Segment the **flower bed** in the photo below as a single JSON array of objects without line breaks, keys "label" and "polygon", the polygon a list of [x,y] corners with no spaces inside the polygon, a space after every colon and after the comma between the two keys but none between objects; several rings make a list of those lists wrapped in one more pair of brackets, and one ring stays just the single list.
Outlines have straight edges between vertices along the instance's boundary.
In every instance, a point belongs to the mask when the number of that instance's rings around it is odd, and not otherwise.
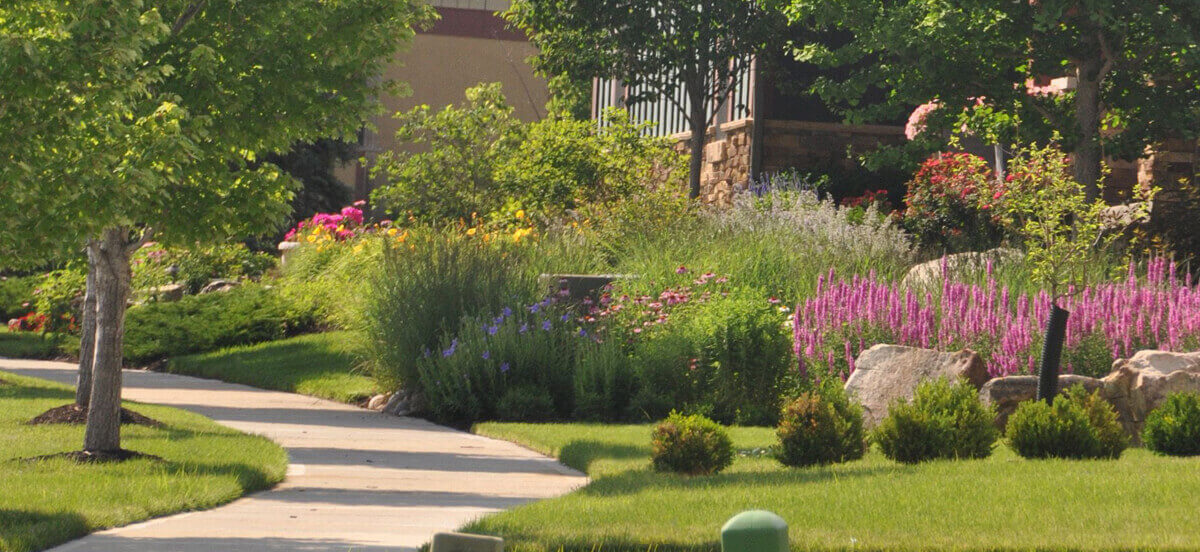
[{"label": "flower bed", "polygon": [[[946,350],[970,348],[984,356],[991,376],[1000,376],[1033,372],[1051,302],[1046,291],[1035,295],[1015,294],[998,284],[990,274],[984,285],[959,283],[944,277],[940,291],[921,294],[871,276],[837,280],[833,271],[819,280],[816,295],[798,305],[795,312],[794,345],[802,371],[846,375],[854,370],[854,360],[863,349],[880,342]],[[1066,334],[1066,369],[1102,376],[1114,360],[1142,349],[1190,350],[1200,347],[1200,289],[1189,277],[1178,278],[1175,265],[1161,258],[1149,262],[1145,278],[1139,279],[1132,263],[1125,281],[1072,290],[1059,304],[1071,313]]]}]

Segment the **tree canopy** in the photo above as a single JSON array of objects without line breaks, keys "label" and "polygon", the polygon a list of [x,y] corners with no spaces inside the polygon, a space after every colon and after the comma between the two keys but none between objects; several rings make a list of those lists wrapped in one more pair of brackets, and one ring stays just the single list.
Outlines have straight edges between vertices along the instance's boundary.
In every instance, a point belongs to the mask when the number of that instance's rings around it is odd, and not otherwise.
[{"label": "tree canopy", "polygon": [[[937,100],[940,114],[929,118],[930,129],[947,129],[961,124],[963,110],[998,140],[1046,143],[1056,132],[1063,148],[1075,154],[1074,176],[1088,188],[1088,197],[1096,197],[1103,156],[1131,159],[1144,155],[1146,147],[1168,136],[1195,137],[1200,117],[1200,4],[1191,0],[1159,0],[1148,2],[1125,0],[793,0],[786,9],[792,20],[849,34],[852,40],[838,44],[806,44],[796,48],[800,59],[846,69],[844,78],[820,78],[814,89],[852,120],[866,121],[895,116],[915,105]],[[889,91],[887,103],[864,107],[857,102],[872,87]],[[1044,89],[1048,78],[1065,77],[1073,81],[1069,91],[1058,93]]]}]

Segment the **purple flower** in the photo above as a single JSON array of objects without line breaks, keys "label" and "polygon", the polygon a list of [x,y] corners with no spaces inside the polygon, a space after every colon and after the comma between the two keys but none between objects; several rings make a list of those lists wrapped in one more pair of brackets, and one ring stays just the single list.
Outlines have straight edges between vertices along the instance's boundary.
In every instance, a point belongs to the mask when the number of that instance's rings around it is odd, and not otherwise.
[{"label": "purple flower", "polygon": [[527,332],[529,328],[529,326],[527,323],[523,323],[520,327],[519,329],[519,333],[523,334]]},{"label": "purple flower", "polygon": [[564,322],[569,321],[570,317],[570,315],[568,314],[564,314],[559,318]]},{"label": "purple flower", "polygon": [[510,370],[510,365],[508,362],[504,362],[499,366],[499,370],[503,373],[505,373]]},{"label": "purple flower", "polygon": [[528,308],[529,312],[533,313],[537,313],[539,312],[541,308],[541,303],[532,305]]},{"label": "purple flower", "polygon": [[490,351],[484,351],[481,356],[482,356],[482,359],[487,360],[490,358]]},{"label": "purple flower", "polygon": [[549,320],[545,320],[542,325],[542,329],[545,331],[549,331],[551,329],[552,325],[551,321]]},{"label": "purple flower", "polygon": [[487,332],[489,336],[495,336],[498,331],[499,327],[497,325],[493,325],[487,328]]},{"label": "purple flower", "polygon": [[504,307],[502,311],[502,316],[506,318],[512,316],[513,313],[512,309],[508,307]]}]

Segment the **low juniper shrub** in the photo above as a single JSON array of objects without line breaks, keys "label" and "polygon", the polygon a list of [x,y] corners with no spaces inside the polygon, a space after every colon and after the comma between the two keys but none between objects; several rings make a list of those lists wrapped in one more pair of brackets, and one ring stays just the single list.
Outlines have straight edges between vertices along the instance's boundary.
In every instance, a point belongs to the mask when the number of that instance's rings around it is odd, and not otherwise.
[{"label": "low juniper shrub", "polygon": [[724,428],[712,420],[700,415],[686,416],[673,411],[669,417],[658,424],[652,435],[652,459],[654,468],[659,471],[669,471],[689,475],[708,475],[718,473],[732,464],[734,452],[732,441]]},{"label": "low juniper shrub", "polygon": [[1143,441],[1148,448],[1160,454],[1176,456],[1191,456],[1200,455],[1200,394],[1192,393],[1178,393],[1168,396],[1166,402],[1147,416],[1143,437]]},{"label": "low juniper shrub", "polygon": [[993,425],[995,414],[993,409],[982,404],[974,388],[964,383],[953,383],[943,378],[919,384],[911,401],[900,399],[891,405],[887,416],[874,431],[874,438],[887,458],[903,463],[915,463],[938,459],[968,459],[989,457],[999,432]]},{"label": "low juniper shrub", "polygon": [[1097,393],[1088,394],[1082,386],[1077,385],[1055,399],[1051,406],[1041,401],[1028,401],[1021,404],[1008,420],[1006,434],[1010,447],[1022,457],[1033,459],[1052,458],[1087,459],[1102,458],[1117,459],[1128,445],[1128,439],[1112,407]]},{"label": "low juniper shrub", "polygon": [[798,467],[843,462],[862,458],[866,449],[862,407],[849,400],[838,380],[829,379],[815,390],[804,393],[783,407],[780,422],[776,432],[779,439],[777,458],[784,465]]}]

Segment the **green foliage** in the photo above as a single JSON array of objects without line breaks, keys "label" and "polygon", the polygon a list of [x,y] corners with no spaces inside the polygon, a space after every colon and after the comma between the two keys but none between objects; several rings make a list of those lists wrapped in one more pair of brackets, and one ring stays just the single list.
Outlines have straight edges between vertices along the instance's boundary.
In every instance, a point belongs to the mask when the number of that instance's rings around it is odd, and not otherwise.
[{"label": "green foliage", "polygon": [[379,236],[363,236],[339,246],[306,245],[290,252],[275,282],[279,292],[294,308],[312,313],[320,327],[357,330],[362,328],[367,289],[382,265],[387,239]]},{"label": "green foliage", "polygon": [[33,310],[33,292],[37,285],[38,276],[0,276],[0,322],[6,322],[11,319],[27,314]]},{"label": "green foliage", "polygon": [[[1128,2],[1121,0],[1015,2],[916,0],[792,0],[785,6],[794,24],[826,31],[838,40],[798,45],[799,60],[840,69],[818,79],[812,88],[854,122],[894,120],[915,106],[936,99],[940,107],[918,140],[942,144],[964,125],[988,143],[1046,142],[1055,132],[1063,137],[1064,150],[1075,154],[1077,178],[1095,198],[1103,155],[1130,160],[1142,156],[1147,146],[1170,136],[1193,136],[1200,118],[1200,92],[1190,78],[1200,67],[1200,50],[1190,46],[1200,28],[1200,14],[1187,2]],[[1045,77],[1076,76],[1074,90],[1064,93],[1030,92],[1027,83],[1045,84]],[[871,90],[888,90],[882,105],[862,101]]]},{"label": "green foliage", "polygon": [[178,302],[153,302],[134,307],[128,311],[125,332],[125,358],[128,363],[139,365],[174,356],[215,350],[220,348],[276,340],[312,329],[314,322],[310,313],[293,309],[279,294],[270,289],[255,285],[246,285],[226,292],[184,297]]},{"label": "green foliage", "polygon": [[784,328],[784,317],[774,305],[752,291],[733,291],[728,298],[704,304],[688,320],[691,335],[695,342],[699,370],[709,379],[705,395],[712,405],[712,417],[718,421],[747,425],[774,425],[778,419],[787,372],[795,365],[788,333]]},{"label": "green foliage", "polygon": [[996,247],[1005,235],[990,210],[993,202],[987,181],[995,177],[983,158],[967,153],[939,153],[925,161],[908,185],[903,223],[921,245],[948,253],[985,250]]},{"label": "green foliage", "polygon": [[652,448],[651,457],[654,468],[659,471],[669,471],[689,475],[710,475],[718,473],[732,464],[734,451],[732,442],[726,430],[718,424],[700,415],[685,416],[673,411],[670,416],[656,426],[652,436]]},{"label": "green foliage", "polygon": [[465,317],[494,316],[505,307],[531,304],[537,288],[536,276],[526,272],[513,244],[494,241],[488,242],[452,231],[422,230],[413,229],[404,245],[384,249],[380,269],[371,276],[364,303],[363,317],[370,371],[386,390],[415,384],[418,380],[418,365],[426,352],[441,350],[460,328]]},{"label": "green foliage", "polygon": [[779,443],[777,457],[781,463],[787,466],[799,467],[844,462],[862,458],[866,451],[866,437],[863,426],[863,412],[861,406],[851,402],[837,379],[828,379],[818,389],[806,392],[784,406],[777,432]]},{"label": "green foliage", "polygon": [[1048,405],[1042,401],[1029,401],[1022,403],[1008,419],[1006,433],[1011,448],[1024,458],[1070,458],[1074,459],[1093,458],[1118,459],[1128,444],[1128,439],[1113,409],[1097,392],[1088,394],[1081,385],[1076,385],[1054,400],[1053,405]]},{"label": "green foliage", "polygon": [[578,350],[574,376],[575,406],[574,415],[576,419],[605,421],[615,421],[623,419],[628,415],[628,408],[637,386],[630,359],[621,347],[609,341],[598,344],[585,344]]},{"label": "green foliage", "polygon": [[557,118],[526,124],[516,119],[497,82],[467,89],[465,105],[434,112],[424,105],[401,115],[397,141],[422,146],[421,152],[384,152],[376,170],[389,181],[372,195],[376,203],[396,216],[437,223],[485,217],[494,222],[517,222],[517,211],[543,219],[554,219],[583,204],[624,198],[640,190],[649,176],[657,171],[666,174],[682,172],[681,159],[664,139],[644,137],[645,124],[634,124],[623,111],[606,112],[603,128],[591,121]]},{"label": "green foliage", "polygon": [[985,458],[991,455],[993,446],[998,437],[998,432],[994,426],[994,409],[982,405],[973,386],[940,379],[919,384],[912,400],[900,399],[890,405],[887,416],[874,431],[873,437],[886,457],[899,462],[909,464],[938,459],[970,459]]},{"label": "green foliage", "polygon": [[75,331],[86,282],[86,275],[78,269],[67,268],[49,272],[39,281],[37,287],[34,291],[36,312],[46,317],[44,330],[50,332]]},{"label": "green foliage", "polygon": [[444,335],[437,347],[421,354],[416,361],[416,375],[407,389],[421,394],[434,418],[450,422],[472,422],[494,418],[533,421],[568,417],[573,409],[573,370],[575,351],[579,344],[574,325],[543,303],[536,313],[526,309],[498,311],[496,318],[489,315],[464,317],[456,333]]},{"label": "green foliage", "polygon": [[[685,1],[633,2],[582,0],[517,0],[503,15],[513,24],[527,33],[539,53],[534,59],[535,67],[545,75],[577,80],[606,77],[624,82],[630,92],[627,103],[659,99],[686,97],[690,106],[674,102],[678,115],[688,120],[690,128],[707,130],[712,122],[707,108],[719,106],[726,99],[754,55],[773,48],[786,32],[784,19],[769,1],[715,0],[700,4]],[[698,197],[702,140],[692,141],[691,197]]]},{"label": "green foliage", "polygon": [[1143,437],[1146,447],[1161,454],[1177,456],[1193,456],[1200,455],[1200,395],[1193,393],[1175,393],[1168,396],[1164,403],[1147,416]]},{"label": "green foliage", "polygon": [[[270,254],[252,251],[242,243],[209,245],[195,244],[189,247],[177,247],[165,248],[153,243],[140,249],[132,256],[133,272],[133,289],[140,290],[171,283],[183,284],[186,293],[195,294],[213,279],[225,279],[238,280],[244,277],[256,280],[262,277],[265,272],[275,266],[277,260]],[[173,276],[169,273],[172,269],[177,273]]]},{"label": "green foliage", "polygon": [[[1067,156],[1051,147],[1023,149],[1010,163],[1009,176],[1003,184],[990,183],[987,195],[993,195],[995,212],[1009,228],[1022,237],[1032,277],[1047,287],[1054,301],[1072,285],[1081,285],[1090,269],[1093,251],[1106,249],[1118,235],[1105,232],[1103,213],[1107,206],[1102,200],[1089,199],[1084,186],[1073,177]],[[1135,218],[1141,218],[1147,214],[1154,191],[1138,189],[1136,198],[1145,200]]]}]

